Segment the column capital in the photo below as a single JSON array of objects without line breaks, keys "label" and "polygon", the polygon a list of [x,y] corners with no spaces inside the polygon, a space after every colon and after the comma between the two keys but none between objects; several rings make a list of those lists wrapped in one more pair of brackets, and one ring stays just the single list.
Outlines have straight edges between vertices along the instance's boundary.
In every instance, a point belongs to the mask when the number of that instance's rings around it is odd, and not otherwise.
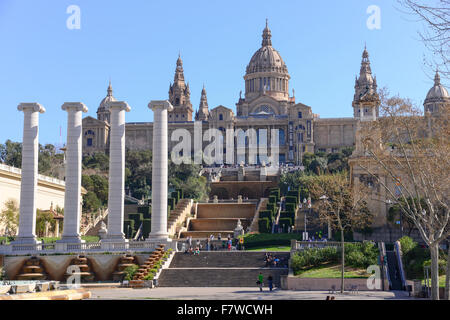
[{"label": "column capital", "polygon": [[61,106],[62,110],[67,111],[71,109],[73,109],[76,111],[81,111],[85,113],[89,110],[88,109],[82,102],[66,102]]},{"label": "column capital", "polygon": [[38,112],[43,113],[46,111],[44,107],[38,103],[34,102],[35,103],[20,103],[17,108],[20,111],[30,110],[34,112]]},{"label": "column capital", "polygon": [[119,109],[119,111],[126,110],[124,111],[129,112],[131,109],[127,102],[123,101],[111,101],[107,103],[106,108],[108,110],[115,109]]},{"label": "column capital", "polygon": [[173,106],[171,104],[168,100],[153,100],[148,104],[148,108],[154,111],[157,109],[165,110],[166,108],[168,111],[172,111],[173,110]]}]

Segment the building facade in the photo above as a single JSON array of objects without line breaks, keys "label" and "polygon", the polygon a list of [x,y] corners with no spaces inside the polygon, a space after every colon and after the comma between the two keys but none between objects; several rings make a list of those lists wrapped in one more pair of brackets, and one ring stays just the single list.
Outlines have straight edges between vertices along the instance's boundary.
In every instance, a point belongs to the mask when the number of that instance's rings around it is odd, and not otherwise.
[{"label": "building facade", "polygon": [[[377,91],[377,80],[372,74],[368,51],[364,48],[359,75],[355,80],[353,106],[353,117],[343,118],[321,118],[313,112],[311,107],[295,100],[295,94],[289,95],[289,83],[290,77],[287,67],[280,54],[272,45],[272,35],[267,23],[263,31],[261,47],[255,52],[246,68],[244,77],[245,93],[240,95],[236,105],[236,114],[229,108],[222,105],[209,109],[206,90],[203,86],[199,106],[195,114],[190,99],[190,89],[184,78],[183,62],[180,55],[177,60],[174,81],[170,84],[168,99],[174,107],[168,116],[169,142],[169,152],[180,140],[171,141],[172,133],[178,128],[194,137],[194,122],[201,122],[202,132],[214,127],[225,133],[227,129],[242,130],[243,134],[249,129],[256,129],[258,144],[260,139],[259,135],[268,133],[266,143],[270,147],[271,129],[279,129],[279,163],[288,163],[301,164],[304,152],[337,152],[342,148],[355,146],[355,135],[358,121],[372,121],[378,119],[380,101]],[[83,119],[83,153],[89,154],[99,151],[107,152],[109,148],[109,136],[110,128],[108,111],[104,108],[107,102],[115,100],[111,84],[109,84],[106,97],[101,102],[97,112],[97,118],[87,117]],[[126,127],[126,147],[130,149],[152,149],[153,124],[149,122],[127,122]],[[448,100],[448,92],[439,84],[429,91],[425,105],[427,111],[436,112],[442,96]],[[236,151],[231,158],[234,165],[243,162],[249,163],[249,159],[238,158]],[[227,163],[226,148],[224,148],[224,162]],[[235,135],[235,147],[240,135]],[[256,163],[262,163],[263,159],[256,158]],[[203,141],[203,147],[209,144],[209,141]],[[193,151],[195,141],[191,141]],[[266,133],[260,129],[267,129]]]}]

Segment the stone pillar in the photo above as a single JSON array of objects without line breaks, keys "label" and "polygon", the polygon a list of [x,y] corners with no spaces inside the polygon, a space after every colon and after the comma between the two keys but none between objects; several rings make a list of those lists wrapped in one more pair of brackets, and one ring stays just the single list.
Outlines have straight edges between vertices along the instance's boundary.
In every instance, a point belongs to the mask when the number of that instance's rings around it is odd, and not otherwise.
[{"label": "stone pillar", "polygon": [[81,190],[82,162],[82,113],[88,111],[87,107],[82,102],[67,102],[62,105],[62,110],[67,111],[67,131],[66,160],[64,213],[63,230],[61,242],[70,243],[78,243],[82,242],[80,232],[81,210]]},{"label": "stone pillar", "polygon": [[110,152],[109,181],[108,210],[109,208],[107,235],[102,241],[119,242],[126,241],[123,231],[124,215],[124,198],[125,166],[125,112],[129,112],[131,109],[126,102],[120,101],[114,101],[108,103],[107,107],[110,111]]},{"label": "stone pillar", "polygon": [[372,120],[375,121],[377,120],[376,112],[376,108],[374,105],[372,108]]},{"label": "stone pillar", "polygon": [[21,187],[20,200],[19,231],[15,243],[39,243],[36,237],[36,192],[38,176],[38,158],[39,148],[38,141],[39,113],[44,113],[46,109],[37,103],[22,103],[18,106],[18,110],[24,112],[24,126],[23,131],[22,154]]},{"label": "stone pillar", "polygon": [[167,229],[167,210],[168,188],[168,120],[167,116],[168,112],[173,110],[173,106],[166,100],[161,101],[151,101],[148,106],[154,112],[153,129],[153,141],[152,186],[152,208],[151,231],[149,237],[149,241],[169,241]]}]

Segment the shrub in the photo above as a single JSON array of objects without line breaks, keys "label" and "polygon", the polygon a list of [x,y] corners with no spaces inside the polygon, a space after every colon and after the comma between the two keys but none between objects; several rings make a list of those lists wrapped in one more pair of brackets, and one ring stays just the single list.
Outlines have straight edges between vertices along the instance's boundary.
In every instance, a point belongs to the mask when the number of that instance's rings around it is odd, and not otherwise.
[{"label": "shrub", "polygon": [[268,218],[260,218],[258,222],[259,230],[260,233],[270,233],[271,231],[269,220]]},{"label": "shrub", "polygon": [[[445,260],[441,259],[439,259],[438,265],[439,275],[445,275],[446,273],[447,262]],[[422,266],[424,267],[427,266],[431,266],[431,259],[424,261]]]},{"label": "shrub", "polygon": [[417,243],[411,238],[407,236],[404,236],[398,240],[400,242],[401,250],[403,255],[407,254],[409,252],[417,246]]},{"label": "shrub", "polygon": [[179,198],[182,199],[184,199],[184,193],[182,189],[176,189],[176,190],[179,194]]},{"label": "shrub", "polygon": [[134,275],[137,271],[139,268],[139,266],[134,264],[124,269],[124,280],[132,280]]},{"label": "shrub", "polygon": [[346,264],[351,266],[354,267],[365,267],[365,258],[364,254],[360,251],[352,251],[345,255]]}]

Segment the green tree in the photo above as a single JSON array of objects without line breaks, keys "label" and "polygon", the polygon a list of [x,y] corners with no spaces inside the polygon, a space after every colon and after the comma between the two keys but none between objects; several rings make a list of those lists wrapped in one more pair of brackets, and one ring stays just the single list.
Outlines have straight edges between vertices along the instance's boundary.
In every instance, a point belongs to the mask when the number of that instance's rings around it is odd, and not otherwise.
[{"label": "green tree", "polygon": [[6,164],[7,165],[19,168],[21,168],[22,150],[22,144],[17,142],[14,142],[8,139],[5,143],[6,144],[0,144],[0,161]]},{"label": "green tree", "polygon": [[0,213],[0,223],[4,225],[7,228],[8,232],[8,236],[12,236],[16,235],[18,227],[19,221],[19,207],[17,201],[13,199],[8,199],[4,204],[4,208]]}]

